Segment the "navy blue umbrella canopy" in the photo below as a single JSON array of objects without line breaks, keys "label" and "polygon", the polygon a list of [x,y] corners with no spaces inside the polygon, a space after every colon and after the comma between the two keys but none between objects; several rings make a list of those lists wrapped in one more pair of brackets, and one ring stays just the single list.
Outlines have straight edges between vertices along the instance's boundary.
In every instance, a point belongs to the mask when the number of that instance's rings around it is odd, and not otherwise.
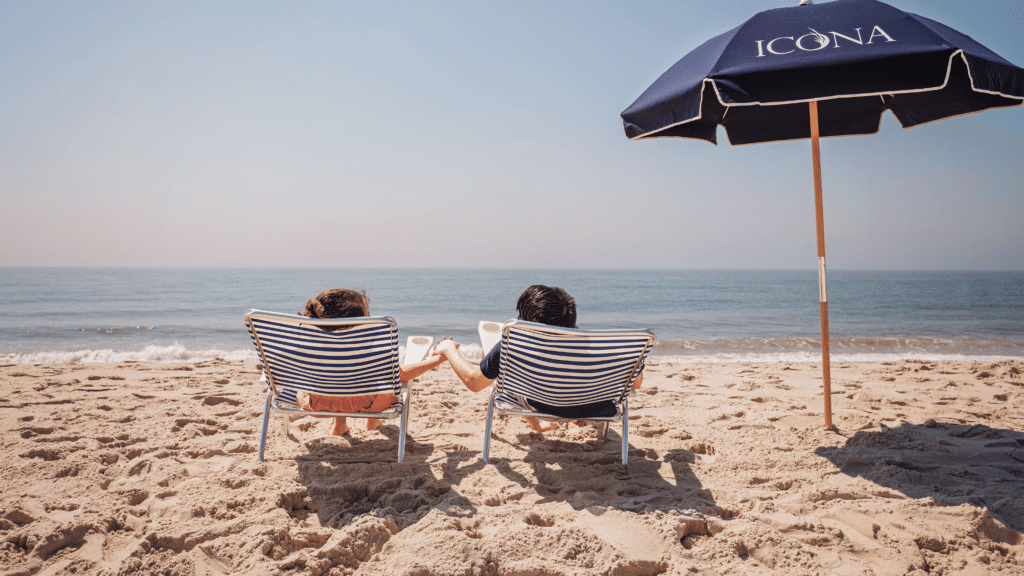
[{"label": "navy blue umbrella canopy", "polygon": [[884,110],[890,110],[905,128],[991,108],[1017,106],[1024,102],[1024,71],[969,37],[933,20],[901,11],[876,0],[837,0],[824,4],[773,9],[757,14],[736,28],[711,39],[678,61],[621,114],[628,138],[677,137],[701,139],[716,143],[717,125],[722,125],[733,145],[811,138],[808,102],[818,101],[818,123],[821,137],[877,133]]}]

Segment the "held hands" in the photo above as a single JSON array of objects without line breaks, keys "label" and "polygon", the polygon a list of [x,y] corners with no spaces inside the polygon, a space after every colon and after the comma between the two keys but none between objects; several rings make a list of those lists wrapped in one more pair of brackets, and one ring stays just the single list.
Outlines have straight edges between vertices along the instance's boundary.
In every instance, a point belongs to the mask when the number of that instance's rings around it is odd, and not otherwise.
[{"label": "held hands", "polygon": [[438,355],[449,359],[449,354],[459,349],[460,344],[454,341],[451,337],[445,337],[437,343],[432,351],[432,355]]},{"label": "held hands", "polygon": [[465,359],[458,350],[460,345],[449,337],[445,337],[433,348],[433,353],[446,359],[455,373],[471,392],[478,392],[488,387],[492,381],[482,374],[478,366]]}]

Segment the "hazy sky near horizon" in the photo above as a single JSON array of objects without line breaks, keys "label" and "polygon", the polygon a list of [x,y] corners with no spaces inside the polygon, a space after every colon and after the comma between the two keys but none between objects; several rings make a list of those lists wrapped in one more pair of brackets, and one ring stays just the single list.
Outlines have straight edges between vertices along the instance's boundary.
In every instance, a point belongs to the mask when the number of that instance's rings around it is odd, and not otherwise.
[{"label": "hazy sky near horizon", "polygon": [[[797,0],[425,2],[85,1],[34,2],[7,0],[0,7],[0,266],[172,266],[816,268],[810,141],[731,147],[720,130],[719,145],[680,139],[626,140],[618,115],[673,63],[707,39],[732,28],[760,10],[798,4]],[[887,113],[879,135],[821,141],[828,263],[832,269],[1024,269],[1024,107],[960,117],[905,130]],[[1024,64],[1024,1],[901,0],[889,3],[955,27],[1020,67]]]}]

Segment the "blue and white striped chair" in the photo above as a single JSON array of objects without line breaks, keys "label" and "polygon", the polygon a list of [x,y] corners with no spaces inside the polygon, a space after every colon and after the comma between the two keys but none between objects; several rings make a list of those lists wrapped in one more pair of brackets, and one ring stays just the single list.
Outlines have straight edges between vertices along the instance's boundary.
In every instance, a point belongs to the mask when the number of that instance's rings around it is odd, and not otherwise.
[{"label": "blue and white striped chair", "polygon": [[[368,418],[367,413],[338,413],[303,410],[296,405],[296,394],[301,391],[333,396],[357,396],[370,394],[395,393],[396,403],[384,412],[372,416],[384,419],[401,418],[398,452],[398,463],[403,460],[410,399],[409,387],[400,385],[399,351],[396,321],[390,317],[322,319],[256,310],[247,310],[244,319],[263,365],[268,385],[258,458],[263,461],[269,417],[272,412],[285,414],[285,431],[287,436],[289,414]],[[341,326],[349,328],[331,332],[323,329]]]},{"label": "blue and white striped chair", "polygon": [[484,443],[484,461],[489,464],[489,447],[493,413],[534,417],[548,421],[566,421],[570,419],[533,411],[519,401],[517,395],[553,406],[572,406],[609,400],[616,404],[617,412],[614,416],[599,418],[586,417],[591,421],[604,422],[605,431],[610,422],[622,422],[622,460],[625,465],[628,459],[628,393],[643,369],[646,358],[656,339],[654,330],[629,331],[570,329],[512,319],[502,327],[501,370],[490,392]]}]

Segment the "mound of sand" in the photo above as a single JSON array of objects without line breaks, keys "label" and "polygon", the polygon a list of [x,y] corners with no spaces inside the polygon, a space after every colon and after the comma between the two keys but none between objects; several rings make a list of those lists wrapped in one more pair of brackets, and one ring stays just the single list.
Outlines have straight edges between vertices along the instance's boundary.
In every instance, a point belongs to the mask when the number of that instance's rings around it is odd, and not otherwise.
[{"label": "mound of sand", "polygon": [[0,443],[0,575],[103,574],[645,575],[662,574],[1024,574],[1024,362],[906,362],[833,366],[836,432],[821,428],[820,369],[813,365],[669,365],[652,360],[630,414],[630,465],[620,463],[621,434],[613,427],[605,439],[595,429],[573,425],[544,435],[531,432],[520,418],[497,419],[488,466],[481,461],[486,397],[469,393],[445,366],[417,380],[405,463],[396,464],[397,425],[327,437],[328,420],[295,418],[286,437],[281,415],[272,419],[265,464],[256,460],[264,396],[256,366],[215,360],[197,364],[11,365],[0,367]]}]

